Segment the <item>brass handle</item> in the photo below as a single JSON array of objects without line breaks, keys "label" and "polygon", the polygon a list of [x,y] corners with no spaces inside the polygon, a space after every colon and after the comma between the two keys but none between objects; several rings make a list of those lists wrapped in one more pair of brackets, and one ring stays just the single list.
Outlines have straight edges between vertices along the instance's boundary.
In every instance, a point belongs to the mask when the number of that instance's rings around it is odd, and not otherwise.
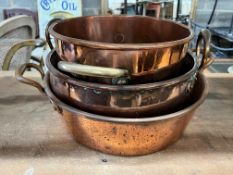
[{"label": "brass handle", "polygon": [[95,66],[85,65],[69,62],[64,61],[60,61],[58,64],[58,68],[63,71],[68,72],[74,74],[81,75],[98,77],[111,78],[125,77],[128,76],[128,70],[116,68],[110,68]]},{"label": "brass handle", "polygon": [[43,80],[44,76],[44,73],[41,67],[38,65],[32,63],[22,64],[16,71],[15,74],[17,80],[22,83],[30,85],[37,88],[43,95],[47,95],[45,94],[45,90],[43,86],[39,83],[35,81],[28,78],[26,78],[23,76],[25,72],[27,69],[28,68],[35,68],[40,74]]},{"label": "brass handle", "polygon": [[[209,58],[210,47],[210,43],[211,35],[209,31],[210,30],[204,29],[206,30],[203,30],[199,33],[196,46],[196,52],[197,62],[199,62],[199,71],[203,71],[206,68],[214,61],[213,58]],[[202,41],[203,41],[204,47],[203,45],[203,50],[201,49]],[[200,55],[202,51],[202,58]]]},{"label": "brass handle", "polygon": [[53,50],[54,49],[53,44],[52,44],[50,35],[49,30],[50,26],[51,28],[56,24],[58,24],[56,23],[62,20],[61,18],[55,18],[51,20],[50,20],[47,25],[45,31],[46,42],[47,42],[51,50]]},{"label": "brass handle", "polygon": [[40,47],[44,45],[45,43],[46,42],[42,39],[29,39],[31,40],[26,40],[15,44],[10,48],[6,55],[3,63],[2,70],[9,70],[10,64],[13,57],[17,51],[23,47],[30,46],[36,47]]}]

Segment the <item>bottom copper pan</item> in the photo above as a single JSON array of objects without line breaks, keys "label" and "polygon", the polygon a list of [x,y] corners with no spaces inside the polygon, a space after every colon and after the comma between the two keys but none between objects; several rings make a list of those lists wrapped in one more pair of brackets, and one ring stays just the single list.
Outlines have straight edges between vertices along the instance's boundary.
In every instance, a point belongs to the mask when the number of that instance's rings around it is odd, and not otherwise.
[{"label": "bottom copper pan", "polygon": [[192,99],[190,99],[181,107],[175,111],[169,111],[167,115],[151,117],[137,118],[125,118],[109,117],[88,113],[68,105],[59,100],[52,92],[49,85],[49,76],[45,76],[45,90],[47,95],[56,108],[63,117],[68,127],[76,141],[88,147],[105,153],[117,155],[128,156],[143,155],[155,152],[164,148],[178,140],[192,117],[194,112],[204,100],[207,95],[207,84],[203,74],[198,74],[194,89],[192,93]]}]

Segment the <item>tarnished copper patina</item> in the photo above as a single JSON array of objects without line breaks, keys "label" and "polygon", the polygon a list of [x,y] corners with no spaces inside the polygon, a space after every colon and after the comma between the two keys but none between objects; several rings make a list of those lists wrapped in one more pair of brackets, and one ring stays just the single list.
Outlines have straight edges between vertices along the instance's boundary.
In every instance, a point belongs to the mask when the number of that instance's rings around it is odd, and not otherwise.
[{"label": "tarnished copper patina", "polygon": [[[134,16],[90,16],[88,17],[80,17],[68,19],[53,23],[46,30],[47,41],[52,50],[53,48],[50,38],[50,34],[54,37],[56,50],[61,59],[79,64],[82,66],[88,65],[112,68],[119,68],[128,73],[130,77],[139,79],[140,76],[146,76],[146,74],[156,74],[159,70],[180,62],[186,55],[188,48],[188,44],[193,36],[193,32],[188,27],[170,20],[157,19],[152,17]],[[154,81],[153,76],[151,76],[142,83]],[[162,78],[166,78],[166,74],[161,74]],[[85,75],[89,75],[87,71]],[[174,68],[179,69],[179,67]]]},{"label": "tarnished copper patina", "polygon": [[195,75],[197,71],[197,66],[194,57],[189,53],[185,59],[178,75],[173,75],[173,78],[164,81],[146,84],[126,85],[119,86],[115,85],[107,85],[96,83],[92,83],[75,79],[63,73],[56,68],[60,58],[59,57],[54,50],[48,56],[46,60],[46,65],[50,73],[50,78],[51,88],[57,97],[67,103],[75,106],[81,109],[99,114],[127,117],[141,117],[145,115],[161,114],[176,107],[186,101],[189,97],[194,83]]},{"label": "tarnished copper patina", "polygon": [[155,152],[164,148],[178,140],[192,117],[194,112],[197,108],[204,100],[207,94],[207,86],[206,81],[203,75],[199,74],[191,98],[184,103],[183,105],[176,109],[167,111],[166,115],[150,117],[145,116],[142,118],[120,118],[97,115],[92,113],[88,113],[68,105],[61,101],[54,95],[49,87],[49,76],[45,77],[46,91],[47,95],[55,106],[55,107],[63,117],[75,140],[80,143],[86,146],[99,151],[110,154],[126,156],[144,155]]}]

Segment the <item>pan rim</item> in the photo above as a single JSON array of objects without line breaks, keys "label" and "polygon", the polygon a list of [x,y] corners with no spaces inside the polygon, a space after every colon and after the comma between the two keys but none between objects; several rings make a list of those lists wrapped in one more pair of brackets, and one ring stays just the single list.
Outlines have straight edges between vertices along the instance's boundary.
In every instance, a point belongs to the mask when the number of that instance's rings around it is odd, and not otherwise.
[{"label": "pan rim", "polygon": [[82,116],[90,119],[107,122],[122,123],[143,123],[154,122],[164,120],[166,120],[177,117],[182,117],[191,112],[194,112],[204,101],[207,96],[208,92],[208,82],[205,77],[202,73],[198,73],[198,77],[201,82],[203,85],[203,89],[198,100],[197,100],[192,104],[191,105],[173,113],[168,114],[159,116],[148,117],[142,118],[128,118],[116,117],[106,116],[90,113],[79,109],[69,105],[63,102],[55,96],[50,87],[49,73],[47,73],[44,79],[45,83],[45,91],[48,97],[53,104],[72,113],[77,113]]},{"label": "pan rim", "polygon": [[107,16],[101,15],[103,16],[92,16],[78,17],[66,19],[63,20],[62,23],[72,20],[78,19],[81,18],[96,18],[96,17],[100,18],[104,18],[109,17],[109,18],[113,17],[132,18],[146,18],[158,21],[158,20],[163,21],[169,22],[173,24],[177,25],[185,29],[189,32],[188,36],[178,40],[161,42],[157,43],[143,43],[127,44],[129,43],[124,44],[120,44],[105,42],[99,42],[86,40],[69,37],[58,33],[54,30],[54,26],[55,28],[57,24],[53,25],[48,28],[49,33],[54,37],[59,40],[82,46],[96,48],[102,49],[125,50],[139,50],[157,48],[171,47],[177,45],[184,44],[188,42],[194,37],[194,33],[190,27],[189,29],[189,27],[174,21],[167,19],[159,19],[147,16],[127,15],[115,15]]}]

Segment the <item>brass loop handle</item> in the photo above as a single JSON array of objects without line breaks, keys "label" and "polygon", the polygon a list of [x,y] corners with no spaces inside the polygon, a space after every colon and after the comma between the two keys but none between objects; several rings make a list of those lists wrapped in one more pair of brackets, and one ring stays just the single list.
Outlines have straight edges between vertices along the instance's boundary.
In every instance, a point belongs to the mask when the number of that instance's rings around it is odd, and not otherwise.
[{"label": "brass loop handle", "polygon": [[128,70],[124,69],[114,68],[109,68],[96,66],[86,65],[79,64],[70,62],[62,61],[61,60],[58,64],[58,68],[63,71],[66,72],[68,72],[74,74],[88,76],[96,77],[113,78],[125,77],[129,75]]},{"label": "brass loop handle", "polygon": [[55,49],[54,48],[53,44],[52,44],[50,35],[49,30],[50,26],[52,29],[54,25],[58,23],[57,22],[61,21],[63,19],[59,18],[55,18],[51,20],[50,20],[47,25],[45,29],[45,33],[46,41],[48,44],[51,50]]},{"label": "brass loop handle", "polygon": [[39,83],[35,81],[30,79],[23,76],[25,72],[27,69],[28,68],[34,68],[40,73],[42,80],[44,77],[44,73],[41,67],[38,65],[32,63],[22,64],[16,71],[15,74],[17,80],[22,83],[30,85],[36,88],[44,95],[46,95],[44,87]]},{"label": "brass loop handle", "polygon": [[[196,46],[196,53],[197,61],[199,64],[198,68],[200,72],[201,71],[202,71],[206,68],[214,61],[213,58],[209,58],[210,47],[210,43],[211,35],[209,31],[210,30],[204,29],[199,33]],[[204,45],[202,50],[201,48],[202,42],[202,40]],[[200,56],[201,54],[202,52],[202,57]]]},{"label": "brass loop handle", "polygon": [[22,41],[13,45],[9,50],[6,55],[3,63],[2,70],[9,70],[10,64],[13,57],[18,50],[24,47],[32,46],[33,47],[40,47],[44,45],[45,43],[46,42],[42,39],[32,39],[28,40]]}]

